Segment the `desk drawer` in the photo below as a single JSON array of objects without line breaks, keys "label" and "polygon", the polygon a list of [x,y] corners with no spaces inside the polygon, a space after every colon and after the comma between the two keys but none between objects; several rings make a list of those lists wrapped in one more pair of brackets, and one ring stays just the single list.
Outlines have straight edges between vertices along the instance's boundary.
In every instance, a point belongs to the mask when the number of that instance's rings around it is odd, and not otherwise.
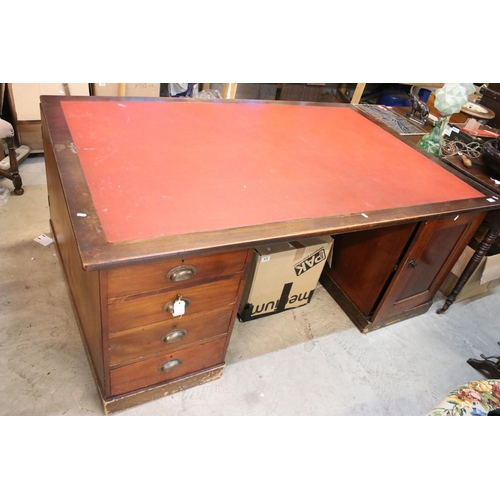
[{"label": "desk drawer", "polygon": [[111,389],[112,395],[118,395],[174,379],[178,377],[220,364],[224,361],[224,354],[226,335],[225,335],[202,344],[196,344],[191,347],[158,356],[110,370]]},{"label": "desk drawer", "polygon": [[110,335],[109,342],[110,355],[109,360],[111,366],[122,362],[142,357],[180,349],[182,346],[207,339],[215,336],[227,333],[233,310],[233,306],[229,306],[224,309],[217,309],[208,313],[173,319],[165,322],[157,323]]},{"label": "desk drawer", "polygon": [[157,290],[165,290],[188,286],[215,277],[229,276],[243,271],[247,254],[247,250],[221,253],[182,259],[175,259],[146,264],[118,268],[107,271],[108,297],[119,297]]},{"label": "desk drawer", "polygon": [[234,304],[241,279],[239,275],[227,279],[187,288],[132,298],[114,299],[110,300],[108,306],[108,317],[109,333],[117,332],[145,325],[166,321],[174,318],[172,314],[164,310],[166,305],[175,301],[180,293],[184,299],[189,299],[190,304],[186,309],[185,316],[190,316],[197,313],[208,311],[228,305]]}]

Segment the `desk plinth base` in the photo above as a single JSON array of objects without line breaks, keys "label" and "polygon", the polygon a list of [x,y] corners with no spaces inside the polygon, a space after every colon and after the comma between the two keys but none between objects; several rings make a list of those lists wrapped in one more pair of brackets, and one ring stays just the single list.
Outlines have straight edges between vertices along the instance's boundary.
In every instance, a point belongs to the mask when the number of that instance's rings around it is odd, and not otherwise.
[{"label": "desk plinth base", "polygon": [[225,363],[191,374],[176,379],[153,387],[141,389],[130,393],[106,399],[101,396],[101,400],[105,415],[117,412],[173,394],[220,378],[225,368]]},{"label": "desk plinth base", "polygon": [[367,333],[392,324],[426,313],[432,305],[432,300],[413,308],[380,321],[372,321],[362,313],[344,293],[329,275],[323,272],[320,278],[320,282],[333,299],[337,302],[361,333]]}]

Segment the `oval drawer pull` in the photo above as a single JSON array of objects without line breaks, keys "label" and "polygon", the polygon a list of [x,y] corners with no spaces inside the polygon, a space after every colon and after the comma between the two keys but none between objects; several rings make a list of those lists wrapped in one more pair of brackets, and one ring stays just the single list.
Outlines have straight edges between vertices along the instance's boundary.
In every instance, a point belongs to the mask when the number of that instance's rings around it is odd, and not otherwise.
[{"label": "oval drawer pull", "polygon": [[161,341],[167,343],[174,343],[180,341],[184,339],[188,331],[180,329],[179,330],[175,330],[166,334],[161,337]]},{"label": "oval drawer pull", "polygon": [[170,372],[178,368],[182,365],[182,360],[180,359],[174,359],[169,361],[162,364],[158,369],[164,372]]},{"label": "oval drawer pull", "polygon": [[[165,305],[163,309],[165,312],[174,313],[174,306],[175,300],[172,300]],[[191,303],[191,300],[188,298],[184,297],[180,300],[184,301],[186,310]]]},{"label": "oval drawer pull", "polygon": [[167,273],[166,278],[169,280],[176,282],[187,280],[193,278],[196,273],[196,268],[191,265],[182,265],[172,269]]}]

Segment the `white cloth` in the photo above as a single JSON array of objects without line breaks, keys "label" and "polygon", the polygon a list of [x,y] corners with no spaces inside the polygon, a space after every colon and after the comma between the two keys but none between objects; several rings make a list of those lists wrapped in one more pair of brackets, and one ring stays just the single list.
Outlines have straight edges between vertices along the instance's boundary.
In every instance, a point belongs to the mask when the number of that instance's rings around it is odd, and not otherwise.
[{"label": "white cloth", "polygon": [[0,119],[0,138],[4,138],[13,137],[14,135],[14,130],[12,125],[6,121],[2,119]]}]

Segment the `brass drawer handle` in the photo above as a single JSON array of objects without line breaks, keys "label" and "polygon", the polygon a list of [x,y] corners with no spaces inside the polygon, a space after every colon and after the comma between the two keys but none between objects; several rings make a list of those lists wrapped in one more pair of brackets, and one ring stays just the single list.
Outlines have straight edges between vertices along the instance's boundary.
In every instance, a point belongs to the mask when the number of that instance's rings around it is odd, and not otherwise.
[{"label": "brass drawer handle", "polygon": [[164,372],[170,372],[180,367],[182,363],[182,359],[174,359],[169,361],[162,364],[158,369]]},{"label": "brass drawer handle", "polygon": [[169,280],[176,282],[187,280],[193,278],[196,273],[196,268],[191,265],[182,265],[172,269],[167,273],[166,278]]},{"label": "brass drawer handle", "polygon": [[161,341],[167,343],[174,343],[180,341],[184,339],[188,331],[184,330],[180,329],[181,330],[175,330],[166,334],[161,337]]},{"label": "brass drawer handle", "polygon": [[[174,313],[174,306],[175,300],[173,300],[169,302],[164,306],[163,311],[168,312],[172,314]],[[185,308],[186,310],[191,303],[191,301],[189,298],[183,297],[181,299],[185,304]]]}]

